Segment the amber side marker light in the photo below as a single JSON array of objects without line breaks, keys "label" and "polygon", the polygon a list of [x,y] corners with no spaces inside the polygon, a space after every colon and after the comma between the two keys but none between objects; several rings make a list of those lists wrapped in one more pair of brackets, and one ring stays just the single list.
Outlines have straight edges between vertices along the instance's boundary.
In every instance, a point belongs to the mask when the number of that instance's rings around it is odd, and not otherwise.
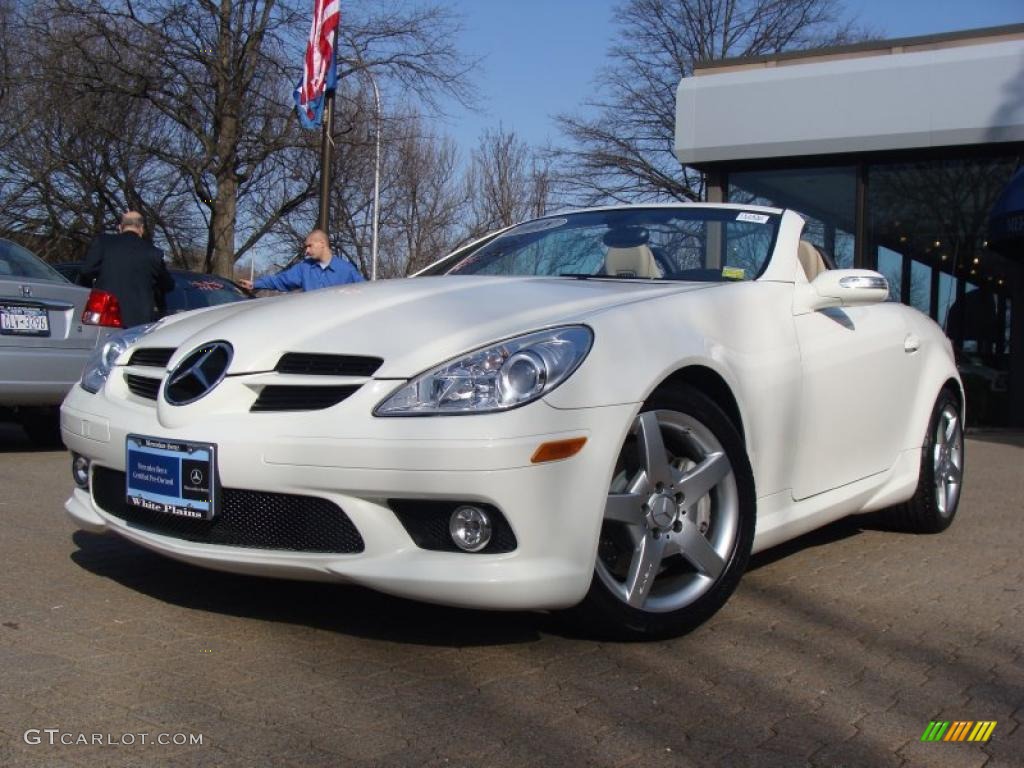
[{"label": "amber side marker light", "polygon": [[576,455],[584,446],[587,441],[585,436],[571,439],[547,442],[540,445],[531,457],[531,463],[541,463],[565,459]]}]

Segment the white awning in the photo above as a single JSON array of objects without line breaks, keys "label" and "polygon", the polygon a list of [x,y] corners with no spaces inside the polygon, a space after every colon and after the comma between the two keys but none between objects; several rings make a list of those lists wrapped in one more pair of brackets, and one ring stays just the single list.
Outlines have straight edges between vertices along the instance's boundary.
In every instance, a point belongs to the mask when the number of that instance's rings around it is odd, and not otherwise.
[{"label": "white awning", "polygon": [[707,70],[681,81],[677,93],[675,149],[680,162],[689,165],[750,159],[1024,141],[1024,40],[1017,39],[910,52],[813,61],[787,60],[766,65]]}]

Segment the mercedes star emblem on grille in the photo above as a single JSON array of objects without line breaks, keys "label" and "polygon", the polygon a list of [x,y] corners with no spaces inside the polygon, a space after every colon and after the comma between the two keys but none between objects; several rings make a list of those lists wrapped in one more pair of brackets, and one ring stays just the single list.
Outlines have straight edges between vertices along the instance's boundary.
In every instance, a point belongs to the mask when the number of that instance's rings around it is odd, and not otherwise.
[{"label": "mercedes star emblem on grille", "polygon": [[233,349],[229,343],[222,341],[215,341],[200,346],[187,355],[170,373],[164,395],[167,402],[173,405],[186,405],[202,398],[216,387],[226,375],[233,355]]}]

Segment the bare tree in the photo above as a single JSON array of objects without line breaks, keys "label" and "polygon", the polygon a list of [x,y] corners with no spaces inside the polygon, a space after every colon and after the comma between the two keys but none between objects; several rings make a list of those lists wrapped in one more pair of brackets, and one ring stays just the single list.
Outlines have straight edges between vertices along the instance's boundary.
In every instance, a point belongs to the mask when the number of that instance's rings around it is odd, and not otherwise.
[{"label": "bare tree", "polygon": [[402,121],[405,128],[401,136],[392,143],[388,190],[382,210],[382,220],[386,228],[378,274],[383,277],[401,277],[416,271],[446,254],[460,238],[465,201],[464,188],[459,175],[457,150],[453,139],[433,137],[424,130],[423,120],[413,113]]},{"label": "bare tree", "polygon": [[[442,256],[466,236],[466,183],[460,172],[457,150],[450,139],[433,135],[426,128],[426,119],[416,106],[406,104],[383,116],[379,227],[379,278],[404,277]],[[338,119],[330,198],[331,243],[334,253],[350,260],[366,278],[371,275],[372,216],[376,117],[372,97],[365,89],[357,89],[352,77],[340,83],[337,102]],[[281,229],[282,258],[274,259],[279,267],[302,256],[300,245],[316,215],[315,201],[310,201]]]},{"label": "bare tree", "polygon": [[484,130],[473,153],[466,180],[470,211],[469,236],[478,236],[495,229],[511,225],[528,218],[543,215],[552,203],[550,160],[533,150],[512,131],[507,131],[501,125],[495,130]]},{"label": "bare tree", "polygon": [[4,107],[11,84],[11,49],[14,43],[12,25],[14,10],[12,0],[0,0],[0,110]]},{"label": "bare tree", "polygon": [[374,0],[346,7],[343,22],[339,30],[339,80],[370,70],[401,93],[415,96],[420,103],[434,110],[438,109],[440,95],[453,98],[464,106],[471,106],[477,94],[469,78],[478,61],[464,58],[454,43],[462,27],[459,17],[445,6],[431,3],[400,4],[383,0]]},{"label": "bare tree", "polygon": [[691,75],[697,62],[835,45],[862,38],[865,34],[843,18],[840,0],[624,0],[613,16],[618,27],[617,40],[610,51],[611,64],[599,75],[597,88],[600,95],[586,102],[584,115],[560,115],[559,124],[572,145],[556,152],[566,192],[586,203],[659,199],[698,199],[702,187],[699,174],[680,167],[673,150],[675,119],[675,93],[681,78]]},{"label": "bare tree", "polygon": [[[39,239],[42,254],[56,260],[80,257],[90,238],[128,206],[141,209],[175,253],[189,236],[189,194],[179,176],[157,162],[142,148],[166,140],[159,117],[142,104],[98,92],[77,92],[58,74],[78,64],[67,47],[49,38],[31,42],[31,52],[24,39],[12,35],[3,52],[9,56],[9,87],[5,107],[0,113],[0,208],[0,226],[9,231],[48,235]],[[115,134],[121,139],[115,143],[108,138]]]},{"label": "bare tree", "polygon": [[[335,149],[330,199],[332,244],[336,252],[350,259],[366,278],[371,276],[371,250],[372,238],[374,169],[376,132],[379,128],[383,135],[381,197],[386,206],[393,184],[395,163],[392,149],[403,127],[400,118],[383,115],[383,126],[378,126],[372,97],[354,76],[341,81],[337,97],[339,124]],[[381,219],[381,228],[387,229],[388,221],[386,213]],[[310,210],[309,217],[315,216],[315,210]]]},{"label": "bare tree", "polygon": [[[90,93],[110,96],[141,107],[159,119],[159,141],[145,142],[120,130],[102,133],[108,126],[98,119],[93,133],[110,144],[124,145],[130,138],[141,142],[134,146],[182,180],[174,189],[185,189],[191,197],[194,214],[193,228],[205,229],[206,267],[230,276],[235,261],[279,229],[315,195],[317,175],[307,158],[316,154],[318,135],[299,129],[291,111],[291,92],[297,77],[310,5],[298,0],[54,0],[50,3],[35,2],[24,22],[32,39],[65,45],[75,64],[38,79],[40,89],[59,78],[74,104]],[[345,34],[340,41],[343,61],[357,62],[340,68],[343,77],[370,66],[382,79],[412,91],[427,104],[441,92],[468,101],[472,94],[465,77],[468,68],[452,44],[458,20],[443,8],[425,2],[397,9],[379,0],[346,11]]]},{"label": "bare tree", "polygon": [[[234,259],[256,243],[295,198],[310,194],[311,183],[281,185],[270,217],[258,221],[245,216],[247,227],[237,232],[247,190],[259,190],[270,158],[296,144],[296,129],[288,121],[285,69],[289,42],[299,34],[300,14],[291,4],[262,0],[188,2],[184,0],[56,0],[57,13],[35,15],[36,37],[57,37],[76,54],[78,65],[67,72],[68,81],[81,92],[98,92],[147,105],[164,121],[165,141],[143,147],[184,179],[207,230],[207,265],[222,274],[230,274]],[[124,141],[121,136],[107,136],[107,140]],[[73,25],[75,34],[68,35],[68,25]]]}]

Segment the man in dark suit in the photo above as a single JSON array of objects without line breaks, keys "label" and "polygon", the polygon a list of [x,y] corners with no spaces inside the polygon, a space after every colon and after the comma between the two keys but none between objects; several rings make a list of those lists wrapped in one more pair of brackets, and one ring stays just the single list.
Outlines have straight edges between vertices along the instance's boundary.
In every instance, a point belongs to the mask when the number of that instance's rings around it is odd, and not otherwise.
[{"label": "man in dark suit", "polygon": [[122,216],[118,235],[101,234],[90,244],[79,279],[82,284],[112,293],[120,304],[123,327],[128,327],[151,322],[158,317],[157,308],[164,307],[164,295],[174,287],[173,279],[168,272],[161,251],[143,238],[144,220],[140,212],[128,211]]}]

